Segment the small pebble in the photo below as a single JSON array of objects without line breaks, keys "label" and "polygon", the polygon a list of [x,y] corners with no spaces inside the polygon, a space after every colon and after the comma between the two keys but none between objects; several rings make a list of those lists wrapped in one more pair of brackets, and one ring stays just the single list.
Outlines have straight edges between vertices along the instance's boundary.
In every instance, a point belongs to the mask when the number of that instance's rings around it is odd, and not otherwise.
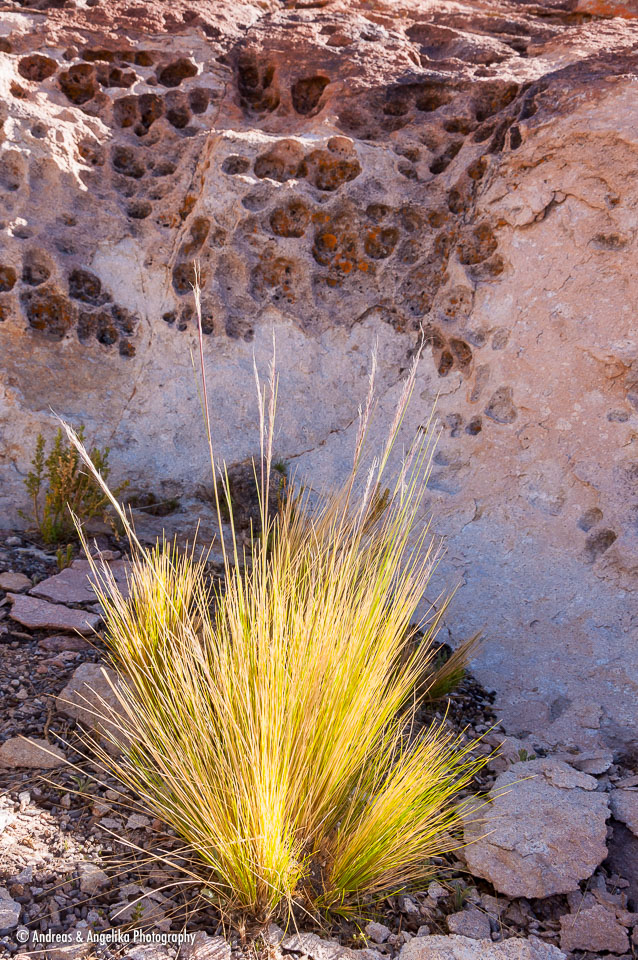
[{"label": "small pebble", "polygon": [[447,891],[438,881],[434,881],[429,884],[427,892],[430,899],[437,901],[447,895]]},{"label": "small pebble", "polygon": [[369,939],[378,944],[383,943],[387,940],[390,935],[391,931],[388,927],[381,923],[377,922],[370,922],[364,928],[365,932]]}]

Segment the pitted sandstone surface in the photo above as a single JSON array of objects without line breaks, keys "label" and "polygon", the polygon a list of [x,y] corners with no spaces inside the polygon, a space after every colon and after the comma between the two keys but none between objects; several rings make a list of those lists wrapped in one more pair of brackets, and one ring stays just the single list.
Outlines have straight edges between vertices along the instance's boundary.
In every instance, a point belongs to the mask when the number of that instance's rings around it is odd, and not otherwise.
[{"label": "pitted sandstone surface", "polygon": [[111,447],[114,473],[161,497],[195,495],[211,483],[190,356],[196,335],[191,288],[197,263],[201,270],[206,360],[218,453],[233,465],[258,452],[252,361],[265,371],[275,335],[281,384],[277,455],[318,486],[336,479],[349,461],[372,350],[378,342],[379,426],[392,408],[420,336],[426,338],[408,430],[426,421],[436,396],[442,430],[432,476],[430,505],[449,548],[438,574],[440,585],[462,583],[448,618],[454,639],[483,627],[488,639],[474,667],[481,681],[499,692],[498,708],[512,733],[532,732],[548,745],[594,752],[605,742],[631,741],[638,717],[637,620],[631,593],[638,568],[638,378],[635,265],[638,152],[638,25],[634,0],[548,0],[538,3],[353,0],[147,3],[37,0],[5,4],[0,16],[0,327],[1,521],[15,525],[35,435],[52,431],[51,408]]}]

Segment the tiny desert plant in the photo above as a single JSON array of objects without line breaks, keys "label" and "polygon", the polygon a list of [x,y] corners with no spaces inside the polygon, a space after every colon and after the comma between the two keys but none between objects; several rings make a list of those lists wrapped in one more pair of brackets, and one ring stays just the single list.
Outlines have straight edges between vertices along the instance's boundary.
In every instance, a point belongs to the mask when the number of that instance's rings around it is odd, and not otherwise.
[{"label": "tiny desert plant", "polygon": [[[367,431],[372,416],[374,372],[361,418],[351,473],[339,491],[317,496],[288,477],[287,494],[273,515],[269,501],[277,385],[274,362],[266,389],[257,380],[262,449],[254,470],[259,497],[259,527],[245,544],[236,535],[226,469],[214,485],[225,571],[223,588],[207,579],[206,558],[161,542],[149,551],[138,542],[124,512],[72,430],[68,434],[114,506],[132,541],[134,560],[126,597],[107,570],[95,566],[107,629],[106,640],[119,680],[120,717],[111,738],[122,753],[118,759],[94,742],[103,763],[138,798],[142,807],[170,826],[183,845],[181,860],[185,881],[203,889],[224,912],[264,920],[296,913],[355,915],[390,894],[426,882],[435,872],[431,858],[457,848],[465,802],[455,798],[488,759],[472,755],[472,744],[440,722],[421,729],[417,721],[415,691],[432,668],[433,640],[446,603],[422,623],[419,643],[411,624],[439,555],[421,513],[432,453],[433,431],[420,432],[392,478],[388,464],[413,389],[416,361],[380,455],[364,468]],[[208,415],[207,435],[214,477],[218,473]],[[222,526],[222,495],[229,506],[227,531]],[[204,409],[207,415],[206,381],[203,377]]]},{"label": "tiny desert plant", "polygon": [[[74,517],[83,522],[97,517],[108,519],[109,499],[93,476],[92,469],[97,470],[106,482],[110,474],[108,446],[102,450],[96,447],[92,448],[89,454],[91,469],[87,469],[78,451],[72,443],[66,442],[62,429],[58,429],[51,450],[45,456],[45,441],[42,434],[38,435],[31,468],[25,479],[25,486],[32,502],[32,516],[21,513],[24,518],[33,522],[45,544],[67,543],[66,554],[58,550],[58,565],[62,570],[72,548],[67,542],[76,537]],[[78,431],[77,436],[83,443],[84,431],[83,425]],[[114,496],[119,496],[125,485],[113,489]]]},{"label": "tiny desert plant", "polygon": [[68,543],[65,548],[59,546],[56,551],[56,560],[59,572],[70,566],[73,560],[73,544]]},{"label": "tiny desert plant", "polygon": [[461,881],[457,881],[456,883],[452,884],[452,888],[454,896],[453,899],[454,910],[458,912],[462,909],[470,897],[476,892],[474,887],[465,884]]},{"label": "tiny desert plant", "polygon": [[464,678],[468,661],[478,644],[481,636],[477,633],[461,644],[453,651],[446,650],[444,647],[437,652],[433,659],[431,667],[424,684],[424,696],[430,700],[436,700],[448,696]]}]

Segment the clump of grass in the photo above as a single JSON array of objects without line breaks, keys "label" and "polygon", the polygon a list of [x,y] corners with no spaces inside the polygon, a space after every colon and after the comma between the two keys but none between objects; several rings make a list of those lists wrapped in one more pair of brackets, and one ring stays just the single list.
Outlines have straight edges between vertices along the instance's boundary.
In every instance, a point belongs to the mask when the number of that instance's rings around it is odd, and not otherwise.
[{"label": "clump of grass", "polygon": [[429,700],[437,700],[446,697],[459,685],[466,675],[468,662],[478,646],[480,639],[480,634],[475,634],[463,642],[454,650],[450,650],[444,646],[438,650],[434,657],[423,684],[423,695]]},{"label": "clump of grass", "polygon": [[[396,473],[388,478],[390,457],[410,398],[417,364],[412,368],[383,448],[367,469],[364,465],[367,433],[373,407],[374,370],[360,424],[351,473],[339,491],[318,496],[288,477],[287,495],[273,516],[269,503],[277,382],[273,365],[267,387],[257,383],[262,446],[255,474],[259,497],[260,526],[246,545],[236,536],[227,472],[214,488],[221,531],[223,496],[229,506],[228,531],[222,533],[225,579],[223,588],[207,580],[205,559],[163,543],[148,551],[137,540],[125,514],[95,468],[94,475],[113,504],[132,539],[134,561],[127,599],[104,568],[98,593],[104,608],[110,657],[121,679],[118,759],[101,749],[102,760],[149,812],[170,826],[183,843],[185,881],[201,885],[224,912],[266,920],[296,913],[352,915],[389,894],[426,882],[435,873],[431,859],[457,847],[465,803],[455,798],[487,760],[472,756],[472,746],[440,722],[419,730],[414,692],[432,672],[433,640],[447,603],[415,626],[410,626],[439,556],[422,511],[433,446],[433,431],[419,432]],[[214,477],[218,474],[208,415],[207,435]],[[92,461],[70,428],[68,434],[89,467]],[[208,409],[204,377],[204,410]]]},{"label": "clump of grass", "polygon": [[[98,471],[105,482],[110,475],[109,448],[100,449],[94,446],[88,455],[91,467],[87,469],[77,448],[71,442],[65,442],[63,431],[58,429],[50,453],[45,453],[46,444],[42,434],[38,435],[30,470],[25,479],[25,486],[32,502],[32,512],[30,516],[21,511],[21,516],[33,523],[45,544],[50,545],[67,543],[67,552],[71,549],[69,541],[77,539],[74,516],[83,523],[97,517],[108,521],[109,497],[105,493],[93,474],[93,470]],[[84,426],[76,433],[81,442],[84,438]],[[119,496],[125,485],[113,489],[114,496]]]}]

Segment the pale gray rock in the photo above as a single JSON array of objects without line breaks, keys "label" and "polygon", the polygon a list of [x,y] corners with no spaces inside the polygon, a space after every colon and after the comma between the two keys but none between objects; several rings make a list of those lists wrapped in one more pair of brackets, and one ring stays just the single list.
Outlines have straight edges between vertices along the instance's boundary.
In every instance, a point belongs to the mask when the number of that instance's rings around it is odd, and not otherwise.
[{"label": "pale gray rock", "polygon": [[15,814],[12,809],[10,810],[0,810],[0,834],[2,834],[8,827],[12,825],[15,820]]},{"label": "pale gray rock", "polygon": [[138,813],[133,813],[128,818],[126,822],[126,827],[129,829],[141,829],[149,825],[151,821],[148,817]]},{"label": "pale gray rock", "polygon": [[0,589],[9,592],[20,592],[31,586],[31,579],[25,575],[19,572],[8,571],[0,574]]},{"label": "pale gray rock", "polygon": [[454,913],[447,916],[447,925],[450,933],[473,939],[490,939],[490,925],[488,916],[483,912],[475,908],[472,908]]},{"label": "pale gray rock", "polygon": [[419,907],[415,900],[408,896],[405,895],[398,898],[398,904],[400,911],[406,914],[415,916],[420,913]]},{"label": "pale gray rock", "polygon": [[173,960],[174,956],[174,951],[170,946],[152,943],[135,943],[126,947],[125,960]]},{"label": "pale gray rock", "polygon": [[606,838],[606,821],[610,814],[606,794],[595,791],[596,780],[554,759],[537,759],[529,762],[515,764],[498,777],[489,795],[491,803],[481,809],[466,822],[463,855],[472,874],[488,879],[499,892],[511,897],[544,897],[577,889],[579,881],[588,878],[607,855]]},{"label": "pale gray rock", "polygon": [[557,948],[534,937],[527,940],[513,938],[497,943],[487,939],[477,940],[455,935],[447,936],[434,935],[429,937],[417,937],[404,946],[399,955],[399,960],[565,960],[565,954]]},{"label": "pale gray rock", "polygon": [[583,950],[595,953],[604,952],[623,954],[629,950],[629,938],[626,930],[617,919],[615,913],[601,904],[595,904],[560,918],[560,939],[561,947],[565,952]]},{"label": "pale gray rock", "polygon": [[113,817],[105,817],[100,820],[100,826],[109,831],[121,831],[122,827],[122,822],[120,819]]},{"label": "pale gray rock", "polygon": [[187,943],[182,946],[180,952],[180,960],[231,960],[231,948],[229,943],[221,936],[210,936],[202,931],[198,931],[195,935],[194,940],[192,944]]},{"label": "pale gray rock", "polygon": [[582,772],[592,775],[600,775],[606,772],[613,763],[613,751],[606,749],[602,749],[596,751],[586,752],[576,757],[572,756],[565,758],[566,762],[570,762],[574,767]]},{"label": "pale gray rock", "polygon": [[61,749],[45,740],[31,739],[20,737],[14,737],[4,742],[0,747],[0,764],[12,768],[54,769],[66,763],[66,757]]},{"label": "pale gray rock", "polygon": [[427,891],[428,897],[435,901],[435,902],[442,898],[448,896],[449,892],[442,884],[437,881],[432,881],[428,886]]},{"label": "pale gray rock", "polygon": [[69,943],[49,946],[46,951],[47,960],[80,960],[93,952],[95,946],[86,940],[86,928],[79,926],[66,932],[73,942]]},{"label": "pale gray rock", "polygon": [[0,888],[0,936],[8,933],[18,925],[22,909],[20,904],[14,901],[6,888]]},{"label": "pale gray rock", "polygon": [[7,594],[12,603],[10,616],[19,623],[31,629],[48,629],[71,632],[76,631],[82,634],[92,633],[101,620],[98,615],[56,604],[26,594]]},{"label": "pale gray rock", "polygon": [[56,707],[58,711],[79,721],[85,728],[89,728],[103,737],[107,748],[112,753],[118,752],[117,744],[122,744],[125,739],[122,731],[118,729],[118,722],[123,716],[123,710],[116,691],[119,683],[117,676],[113,670],[103,664],[83,663],[76,669],[70,681],[63,689],[56,699]]},{"label": "pale gray rock", "polygon": [[385,924],[373,921],[366,925],[364,929],[367,936],[376,943],[380,944],[386,941],[390,935],[391,931]]},{"label": "pale gray rock", "polygon": [[147,897],[141,897],[132,902],[119,903],[109,910],[109,918],[114,924],[119,925],[133,921],[139,926],[153,926],[160,930],[170,929],[170,920],[160,905]]},{"label": "pale gray rock", "polygon": [[638,836],[638,790],[620,789],[613,789],[610,794],[610,807],[614,817],[623,823],[631,830],[634,835]]},{"label": "pale gray rock", "polygon": [[109,877],[105,872],[95,864],[88,861],[78,863],[79,884],[81,892],[91,896],[97,895],[99,891],[109,884]]},{"label": "pale gray rock", "polygon": [[345,947],[334,941],[324,939],[313,933],[295,933],[283,939],[281,946],[283,950],[308,956],[313,960],[356,960],[358,952]]},{"label": "pale gray rock", "polygon": [[264,935],[264,939],[269,943],[275,945],[279,945],[286,936],[286,932],[276,923],[270,923]]}]

